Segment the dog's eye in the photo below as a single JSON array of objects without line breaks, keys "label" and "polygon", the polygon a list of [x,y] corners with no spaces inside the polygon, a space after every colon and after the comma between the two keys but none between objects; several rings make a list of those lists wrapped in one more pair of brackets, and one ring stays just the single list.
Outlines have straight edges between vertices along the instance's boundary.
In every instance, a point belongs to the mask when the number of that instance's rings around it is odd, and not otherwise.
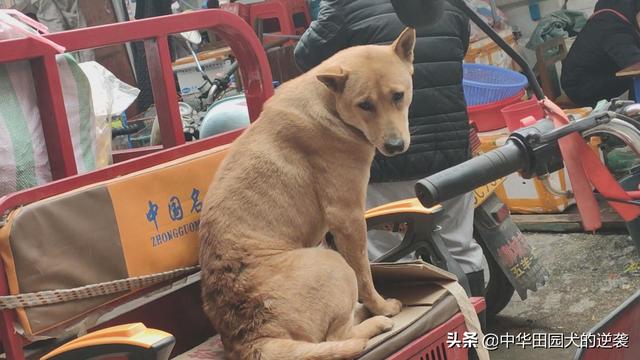
[{"label": "dog's eye", "polygon": [[394,102],[398,102],[402,100],[404,96],[404,92],[395,92],[392,94],[392,98]]},{"label": "dog's eye", "polygon": [[367,111],[373,111],[374,107],[372,103],[368,101],[363,101],[359,103],[358,104],[358,105],[362,110]]}]

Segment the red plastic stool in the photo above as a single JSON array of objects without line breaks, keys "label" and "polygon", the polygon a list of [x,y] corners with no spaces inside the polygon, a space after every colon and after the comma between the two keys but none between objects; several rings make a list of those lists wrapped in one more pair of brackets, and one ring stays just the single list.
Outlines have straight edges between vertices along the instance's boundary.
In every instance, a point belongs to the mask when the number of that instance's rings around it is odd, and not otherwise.
[{"label": "red plastic stool", "polygon": [[271,2],[282,2],[287,8],[287,12],[291,17],[297,34],[302,34],[310,24],[312,20],[310,14],[308,4],[306,0],[265,0]]},{"label": "red plastic stool", "polygon": [[277,1],[269,1],[250,4],[250,15],[251,19],[250,24],[255,28],[258,19],[261,19],[266,22],[276,18],[280,27],[279,31],[264,31],[267,32],[272,32],[287,35],[295,35],[295,30],[293,23],[292,14],[289,13],[287,7],[283,2]]},{"label": "red plastic stool", "polygon": [[[311,23],[311,18],[306,0],[265,0],[263,1],[248,3],[231,3],[221,5],[221,8],[237,15],[242,18],[256,29],[258,20],[263,20],[263,32],[268,34],[281,35],[301,35]],[[265,42],[278,41],[270,39]]]},{"label": "red plastic stool", "polygon": [[236,2],[234,3],[230,3],[220,4],[220,8],[224,10],[234,14],[240,17],[248,23],[251,23],[250,10],[250,6],[246,4]]}]

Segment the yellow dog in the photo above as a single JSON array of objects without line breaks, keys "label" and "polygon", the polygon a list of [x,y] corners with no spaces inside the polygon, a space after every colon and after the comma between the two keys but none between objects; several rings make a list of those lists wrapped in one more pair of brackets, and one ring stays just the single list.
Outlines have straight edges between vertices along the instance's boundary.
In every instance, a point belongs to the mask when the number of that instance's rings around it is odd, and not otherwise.
[{"label": "yellow dog", "polygon": [[[394,299],[383,299],[374,288],[367,256],[366,227],[364,216],[365,195],[372,158],[376,149],[388,156],[404,152],[409,147],[408,109],[412,99],[412,65],[416,31],[407,28],[393,44],[360,46],[341,51],[304,75],[282,85],[265,105],[259,120],[234,142],[229,154],[218,171],[207,195],[200,226],[202,279],[204,308],[219,333],[230,359],[294,360],[309,359],[345,359],[354,357],[364,349],[369,338],[392,328],[393,323],[388,317],[400,312],[402,304]],[[328,231],[333,235],[338,252],[319,247]],[[357,299],[375,316],[365,320]]]}]

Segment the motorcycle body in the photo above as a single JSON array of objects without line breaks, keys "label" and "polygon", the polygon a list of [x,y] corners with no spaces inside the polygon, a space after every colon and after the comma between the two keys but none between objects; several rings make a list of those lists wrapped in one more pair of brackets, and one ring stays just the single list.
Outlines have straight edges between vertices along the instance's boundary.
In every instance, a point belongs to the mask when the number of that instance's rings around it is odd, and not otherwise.
[{"label": "motorcycle body", "polygon": [[199,130],[200,138],[205,138],[229,131],[249,126],[250,120],[245,95],[239,94],[222,99],[211,105],[207,110],[202,120],[201,125]]},{"label": "motorcycle body", "polygon": [[[197,104],[191,105],[185,102],[179,102],[180,113],[182,121],[185,140],[190,141],[200,139],[200,130],[202,123],[209,113],[218,105],[219,101],[232,86],[234,83],[233,76],[238,69],[238,61],[233,61],[225,73],[219,77],[211,79],[204,69],[194,48],[200,45],[202,39],[198,31],[191,31],[175,35],[176,43],[189,53],[193,60],[197,72],[201,75],[203,82],[198,88]],[[162,141],[157,116],[153,122],[150,139],[150,145],[161,145]],[[248,112],[245,105],[245,110],[248,118]]]},{"label": "motorcycle body", "polygon": [[[234,60],[224,74],[211,80],[201,65],[193,46],[199,44],[201,40],[191,34],[181,34],[185,40],[185,45],[194,60],[197,71],[201,74],[203,82],[199,89],[200,110],[195,124],[185,125],[185,135],[188,140],[210,137],[222,133],[246,127],[251,123],[244,94],[240,92],[233,94],[236,82],[234,75],[238,69],[239,63]],[[287,37],[264,45],[265,50],[283,46],[290,41]],[[274,81],[273,85],[278,86],[278,82]]]},{"label": "motorcycle body", "polygon": [[[421,180],[416,185],[416,194],[423,206],[431,206],[464,193],[482,184],[493,182],[517,170],[523,178],[542,177],[564,167],[563,157],[558,140],[576,132],[581,136],[570,138],[574,142],[583,141],[582,138],[605,134],[615,136],[640,156],[640,122],[630,112],[635,106],[619,107],[614,103],[579,120],[569,120],[562,126],[557,126],[551,118],[559,119],[558,110],[547,101],[544,105],[550,117],[538,120],[535,124],[517,130],[512,134],[503,146]],[[488,201],[486,210],[480,211],[476,210],[476,230],[482,242],[486,245],[493,258],[501,261],[501,267],[510,278],[512,284],[518,289],[517,284],[524,288],[535,289],[535,279],[545,275],[545,270],[525,254],[530,247],[519,240],[521,236],[518,231],[496,231],[503,226],[510,229],[510,225],[499,224],[495,220],[500,218],[499,204],[493,205]],[[597,191],[595,195],[609,202],[616,210],[620,209],[619,204],[640,206],[640,191],[636,188],[626,192],[611,175],[606,185],[595,183]],[[640,217],[627,206],[621,215],[626,221],[632,236],[637,243],[638,234],[634,231],[640,228]],[[595,171],[595,167],[601,167],[600,173],[604,179],[608,169],[597,162],[589,164],[591,171]],[[620,186],[623,197],[611,195],[611,188]],[[592,150],[585,146],[583,155],[592,155]],[[573,154],[575,161],[583,161],[582,157],[577,158]],[[575,172],[572,177],[577,177],[581,173]],[[507,237],[500,239],[501,233]],[[529,270],[526,274],[523,269]]]},{"label": "motorcycle body", "polygon": [[[474,238],[481,246],[488,266],[489,280],[486,285],[484,294],[487,304],[487,312],[489,316],[496,315],[506,307],[510,301],[515,290],[519,296],[523,301],[527,298],[528,290],[537,291],[538,287],[544,285],[548,278],[548,272],[535,255],[531,246],[513,220],[506,205],[494,194],[494,187],[482,202],[476,206],[474,216]],[[492,183],[476,190],[476,200],[479,196],[478,192],[490,188]]]},{"label": "motorcycle body", "polygon": [[[546,282],[548,274],[536,257],[531,247],[511,218],[508,208],[502,203],[495,193],[496,188],[504,181],[500,179],[477,188],[474,192],[474,238],[481,245],[486,262],[484,295],[487,303],[487,314],[490,318],[503,310],[510,301],[515,290],[523,300],[527,298],[528,289],[534,291]],[[414,198],[380,206],[366,212],[368,230],[382,230],[400,233],[403,242],[373,262],[392,262],[397,261],[415,252],[416,257],[455,274],[463,287],[469,292],[469,284],[466,275],[458,263],[453,258],[438,233],[440,228],[434,223],[438,212],[442,209],[439,205],[427,208],[421,205],[418,199]]]}]

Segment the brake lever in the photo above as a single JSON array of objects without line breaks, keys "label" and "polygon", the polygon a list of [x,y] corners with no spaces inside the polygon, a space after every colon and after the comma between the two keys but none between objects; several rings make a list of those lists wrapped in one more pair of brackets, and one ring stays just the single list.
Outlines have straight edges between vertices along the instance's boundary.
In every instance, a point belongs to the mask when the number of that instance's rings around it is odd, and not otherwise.
[{"label": "brake lever", "polygon": [[539,143],[542,144],[554,142],[563,137],[575,132],[579,133],[603,124],[609,123],[617,114],[611,111],[606,111],[593,114],[579,120],[574,121],[564,126],[554,129],[531,140],[535,143]]},{"label": "brake lever", "polygon": [[634,105],[636,101],[629,100],[613,99],[608,110],[613,111],[620,112],[618,111],[623,111],[623,109],[630,105]]}]

